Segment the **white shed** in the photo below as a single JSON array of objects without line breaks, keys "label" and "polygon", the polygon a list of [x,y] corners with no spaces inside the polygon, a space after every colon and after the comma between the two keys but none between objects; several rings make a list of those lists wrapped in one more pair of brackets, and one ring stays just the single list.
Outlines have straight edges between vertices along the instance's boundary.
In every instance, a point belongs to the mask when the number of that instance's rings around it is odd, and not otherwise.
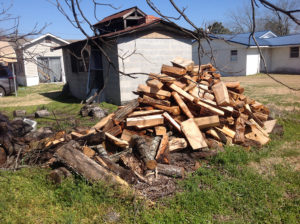
[{"label": "white shed", "polygon": [[[258,74],[256,73],[265,72],[265,70],[255,43],[252,38],[249,38],[250,33],[242,33],[244,34],[226,35],[211,35],[212,39],[209,45],[206,40],[201,40],[201,44],[205,52],[200,52],[201,64],[209,63],[213,63],[221,73],[223,76],[240,76]],[[256,32],[255,37],[259,44],[266,61],[268,71],[274,73],[285,73],[300,74],[300,59],[299,55],[300,39],[300,34],[288,35],[279,37],[270,31],[264,31],[260,32]],[[198,42],[193,42],[193,59],[196,63],[198,60]]]},{"label": "white shed", "polygon": [[53,51],[53,47],[58,47],[69,43],[69,42],[49,33],[44,35],[30,41],[26,41],[26,42],[16,49],[18,61],[16,68],[16,73],[18,84],[25,86],[29,86],[38,85],[39,83],[60,82],[65,82],[64,60],[62,50]]},{"label": "white shed", "polygon": [[[86,99],[91,96],[97,91],[102,90],[99,100],[119,105],[138,97],[133,93],[139,84],[144,84],[148,77],[145,73],[160,73],[162,64],[172,64],[169,62],[177,56],[192,60],[192,37],[187,34],[187,30],[183,31],[173,24],[162,20],[156,17],[147,15],[136,7],[133,7],[105,18],[93,26],[100,31],[100,37],[107,41],[104,43],[98,42],[110,57],[116,69],[111,66],[109,70],[107,59],[101,54],[96,46],[90,41],[86,44],[87,40],[78,41],[63,47],[65,62],[66,77],[71,93],[78,98],[82,99]],[[76,60],[80,56],[84,49],[86,52],[86,69],[84,69],[83,60]],[[120,73],[136,73],[135,78],[131,78]],[[98,37],[93,37],[96,42]]]}]

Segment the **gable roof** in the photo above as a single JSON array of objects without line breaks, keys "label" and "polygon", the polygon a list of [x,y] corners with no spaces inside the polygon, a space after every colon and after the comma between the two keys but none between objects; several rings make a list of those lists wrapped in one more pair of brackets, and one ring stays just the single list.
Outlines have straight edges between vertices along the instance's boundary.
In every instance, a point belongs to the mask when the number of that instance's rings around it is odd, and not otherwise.
[{"label": "gable roof", "polygon": [[[257,41],[260,46],[270,46],[268,47],[277,46],[296,45],[300,45],[300,34],[296,34],[277,37],[273,32],[269,31],[261,31],[259,32],[255,32],[255,34],[254,35]],[[234,34],[227,34],[215,35],[211,35],[211,38],[219,39],[223,39],[230,42],[244,45],[249,46],[256,46],[256,45],[252,37],[250,37],[251,33],[249,32],[250,33]]]},{"label": "gable roof", "polygon": [[[129,27],[125,29],[100,35],[92,37],[90,38],[94,40],[99,38],[103,38],[104,40],[117,38],[118,37],[129,34],[134,33],[148,29],[149,30],[151,30],[153,26],[159,25],[160,24],[163,26],[172,28],[177,30],[179,34],[186,37],[190,36],[191,40],[192,39],[191,35],[187,34],[189,33],[193,33],[193,32],[187,29],[181,28],[184,30],[179,29],[176,25],[176,24],[165,21],[160,18],[152,16],[151,15],[148,19],[148,14],[146,17],[146,22],[135,26]],[[54,50],[67,47],[69,46],[73,46],[77,44],[80,44],[87,41],[87,39],[85,39],[62,46],[56,47],[55,46]]]},{"label": "gable roof", "polygon": [[25,43],[21,46],[24,47],[28,45],[32,44],[39,41],[40,40],[48,36],[49,36],[60,41],[61,42],[67,44],[69,44],[69,42],[52,34],[50,33],[46,33],[48,34],[45,34],[35,39],[25,42]]},{"label": "gable roof", "polygon": [[124,18],[127,14],[131,14],[133,12],[137,10],[138,11],[145,16],[146,16],[146,14],[135,6],[136,7],[132,7],[116,13],[106,17],[102,19],[102,20],[92,26],[96,26],[103,23],[116,19],[120,18]]}]

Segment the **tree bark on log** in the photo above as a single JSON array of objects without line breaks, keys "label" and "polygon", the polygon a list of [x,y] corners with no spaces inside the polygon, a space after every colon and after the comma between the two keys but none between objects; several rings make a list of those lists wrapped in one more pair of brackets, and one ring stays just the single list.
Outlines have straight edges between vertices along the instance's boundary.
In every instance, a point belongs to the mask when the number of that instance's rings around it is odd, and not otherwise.
[{"label": "tree bark on log", "polygon": [[103,181],[111,184],[124,186],[128,187],[128,183],[124,180],[118,176],[112,173],[101,166],[78,150],[79,146],[75,141],[72,140],[66,144],[62,146],[56,151],[55,156],[57,158],[63,163],[67,165],[71,169],[85,178],[90,181]]},{"label": "tree bark on log", "polygon": [[104,132],[100,131],[99,132],[93,133],[91,133],[87,135],[85,135],[77,139],[79,142],[86,143],[88,145],[98,145],[102,143],[105,139],[105,135]]},{"label": "tree bark on log", "polygon": [[120,158],[120,159],[126,167],[127,167],[131,170],[141,175],[143,175],[143,171],[142,166],[143,166],[142,162],[137,159],[132,152],[124,155],[123,154]]},{"label": "tree bark on log", "polygon": [[[153,157],[154,152],[150,151],[153,150],[154,150],[154,148],[150,148],[145,139],[141,136],[133,135],[132,137],[132,141],[133,149],[138,151],[138,154],[139,152],[141,158],[145,164],[145,166],[149,169],[153,170],[156,166],[156,162]],[[156,151],[155,152],[156,154]]]},{"label": "tree bark on log", "polygon": [[239,117],[240,118],[237,118],[235,125],[235,129],[236,133],[234,137],[234,142],[240,144],[238,143],[243,143],[245,140],[245,134],[244,136],[245,130],[245,123],[243,119]]},{"label": "tree bark on log", "polygon": [[102,164],[105,163],[107,169],[111,171],[126,181],[127,183],[132,184],[136,183],[136,178],[134,173],[130,170],[128,170],[120,166],[109,159],[104,157],[99,157],[98,155],[97,159],[101,158],[100,159],[102,160]]},{"label": "tree bark on log", "polygon": [[113,118],[116,123],[118,123],[125,119],[128,115],[129,114],[133,112],[136,107],[138,107],[139,103],[137,100],[133,100],[133,101],[126,105],[122,108],[116,111],[114,116]]},{"label": "tree bark on log", "polygon": [[157,164],[157,171],[160,175],[161,174],[171,177],[182,178],[184,177],[184,168],[172,165],[161,164]]}]

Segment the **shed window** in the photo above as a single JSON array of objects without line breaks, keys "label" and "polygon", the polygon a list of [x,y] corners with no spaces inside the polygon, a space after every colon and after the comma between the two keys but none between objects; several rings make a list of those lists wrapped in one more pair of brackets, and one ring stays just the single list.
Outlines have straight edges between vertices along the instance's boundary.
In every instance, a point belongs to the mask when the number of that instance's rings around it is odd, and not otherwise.
[{"label": "shed window", "polygon": [[299,47],[291,47],[290,50],[290,58],[298,58],[299,56]]},{"label": "shed window", "polygon": [[237,57],[238,51],[236,50],[231,50],[231,55],[230,60],[233,61],[237,61]]}]

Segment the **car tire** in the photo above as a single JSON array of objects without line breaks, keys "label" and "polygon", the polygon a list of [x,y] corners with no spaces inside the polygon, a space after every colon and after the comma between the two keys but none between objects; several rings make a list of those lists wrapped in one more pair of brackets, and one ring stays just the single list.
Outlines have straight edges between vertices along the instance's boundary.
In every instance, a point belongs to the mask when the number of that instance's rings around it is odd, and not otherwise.
[{"label": "car tire", "polygon": [[0,97],[2,97],[6,95],[5,92],[4,88],[0,87]]}]

